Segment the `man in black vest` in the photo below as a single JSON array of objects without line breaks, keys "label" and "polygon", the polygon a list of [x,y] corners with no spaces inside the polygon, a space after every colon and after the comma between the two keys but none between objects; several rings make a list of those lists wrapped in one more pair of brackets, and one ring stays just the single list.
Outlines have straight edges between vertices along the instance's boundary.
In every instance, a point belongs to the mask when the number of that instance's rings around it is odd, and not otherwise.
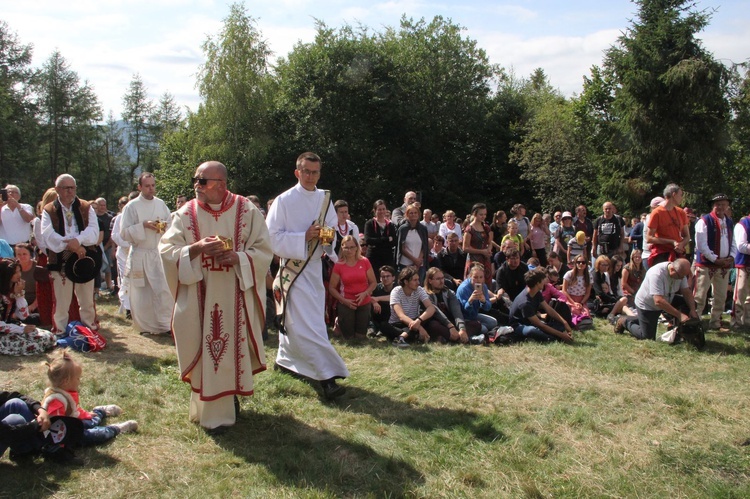
[{"label": "man in black vest", "polygon": [[65,261],[73,253],[82,258],[86,256],[86,246],[96,246],[99,236],[98,222],[94,208],[86,201],[79,200],[76,194],[76,181],[70,174],[63,174],[56,179],[55,188],[59,199],[44,206],[41,228],[48,254],[48,268],[51,272],[55,296],[53,321],[55,333],[64,331],[68,323],[68,312],[74,292],[80,308],[81,322],[94,329],[98,329],[94,300],[94,278],[84,283],[75,283],[65,275]]},{"label": "man in black vest", "polygon": [[734,264],[736,252],[736,246],[733,235],[734,224],[730,217],[726,216],[726,212],[729,207],[729,198],[724,194],[717,194],[712,199],[713,208],[711,212],[701,217],[696,224],[695,230],[696,238],[696,246],[694,262],[695,282],[694,298],[696,303],[696,309],[700,315],[703,311],[706,303],[709,286],[712,288],[713,300],[710,313],[709,328],[727,332],[728,328],[721,327],[721,315],[725,309],[725,305],[730,272]]}]

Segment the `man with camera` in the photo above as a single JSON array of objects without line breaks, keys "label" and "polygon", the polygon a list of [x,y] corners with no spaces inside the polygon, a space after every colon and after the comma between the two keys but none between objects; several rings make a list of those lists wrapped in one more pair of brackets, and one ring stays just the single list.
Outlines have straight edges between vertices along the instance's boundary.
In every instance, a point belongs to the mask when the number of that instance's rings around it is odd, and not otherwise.
[{"label": "man with camera", "polygon": [[29,242],[31,233],[31,228],[30,224],[35,217],[32,207],[27,204],[20,203],[21,193],[19,188],[15,185],[10,184],[0,191],[0,239],[4,239],[10,246],[20,243],[25,243]]}]

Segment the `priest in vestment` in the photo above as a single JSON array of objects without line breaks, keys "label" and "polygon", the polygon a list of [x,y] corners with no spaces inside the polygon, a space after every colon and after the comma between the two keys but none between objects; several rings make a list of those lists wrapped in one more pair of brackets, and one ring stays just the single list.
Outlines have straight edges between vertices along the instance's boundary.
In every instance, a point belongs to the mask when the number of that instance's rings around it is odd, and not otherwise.
[{"label": "priest in vestment", "polygon": [[140,175],[138,187],[140,195],[125,206],[120,221],[120,236],[131,245],[125,268],[125,275],[129,282],[129,298],[131,312],[134,324],[141,334],[170,334],[174,301],[166,280],[158,245],[171,214],[169,209],[163,201],[155,196],[155,179],[152,173],[145,172]]},{"label": "priest in vestment", "polygon": [[[324,199],[324,191],[315,188],[321,172],[320,158],[312,153],[304,153],[298,159],[295,174],[299,181],[297,185],[276,197],[271,206],[266,220],[275,253],[283,259],[308,260],[305,268],[297,277],[288,293],[284,323],[286,334],[280,334],[276,365],[281,368],[321,382],[324,395],[328,398],[336,398],[344,393],[344,387],[337,385],[335,379],[349,377],[349,372],[344,362],[329,341],[324,317],[325,293],[322,277],[322,266],[321,257],[324,251],[321,244],[312,245],[316,248],[311,256],[307,254],[308,241],[319,239],[320,227],[317,222]],[[337,216],[329,201],[328,211],[325,218],[325,225],[332,227],[337,223]],[[331,253],[330,258],[336,260],[336,255]]]},{"label": "priest in vestment", "polygon": [[159,244],[169,285],[176,297],[172,324],[182,380],[190,383],[192,389],[189,418],[207,429],[217,429],[234,424],[239,407],[237,395],[253,395],[253,375],[266,369],[265,355],[261,337],[265,310],[265,278],[273,255],[267,229],[261,212],[249,200],[226,190],[227,170],[220,162],[210,161],[199,165],[193,180],[196,196],[172,215],[172,223]]}]

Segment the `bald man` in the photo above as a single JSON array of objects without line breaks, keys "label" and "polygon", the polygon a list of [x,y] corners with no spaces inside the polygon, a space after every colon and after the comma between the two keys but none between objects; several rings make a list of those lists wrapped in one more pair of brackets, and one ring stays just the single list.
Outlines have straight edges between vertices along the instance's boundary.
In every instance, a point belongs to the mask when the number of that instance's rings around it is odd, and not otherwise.
[{"label": "bald man", "polygon": [[[655,339],[659,317],[663,311],[676,318],[679,322],[683,322],[692,317],[698,317],[693,296],[688,284],[687,278],[691,272],[691,264],[686,258],[680,258],[672,262],[662,262],[649,268],[635,298],[635,304],[638,312],[637,318],[629,317],[621,317],[615,325],[615,332],[619,334],[626,329],[637,339]],[[675,297],[677,293],[681,295],[687,308],[688,314],[676,307]],[[684,309],[683,305],[677,305]]]},{"label": "bald man", "polygon": [[252,202],[227,190],[227,171],[224,165],[216,161],[208,161],[198,167],[192,180],[196,196],[172,215],[171,225],[162,238],[159,247],[170,288],[176,295],[172,324],[177,351],[181,380],[192,384],[189,418],[213,433],[218,433],[235,423],[239,407],[238,395],[253,395],[253,376],[266,368],[264,349],[261,338],[265,299],[265,278],[273,255],[269,236],[263,215]]}]

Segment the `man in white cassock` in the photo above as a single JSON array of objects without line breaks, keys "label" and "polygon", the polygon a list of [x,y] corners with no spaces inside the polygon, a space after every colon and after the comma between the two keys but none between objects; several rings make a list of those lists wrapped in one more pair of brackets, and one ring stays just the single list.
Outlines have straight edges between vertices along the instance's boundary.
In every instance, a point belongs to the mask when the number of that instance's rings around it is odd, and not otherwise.
[{"label": "man in white cassock", "polygon": [[174,302],[166,280],[162,260],[158,248],[159,242],[168,224],[171,214],[169,209],[163,201],[155,196],[155,179],[152,173],[145,172],[140,175],[138,187],[140,195],[125,206],[120,221],[120,236],[131,245],[125,267],[125,275],[129,282],[129,294],[130,308],[134,324],[141,334],[170,334],[172,313]]},{"label": "man in white cassock", "polygon": [[238,395],[253,395],[253,375],[266,369],[265,355],[261,337],[265,311],[265,279],[273,255],[266,225],[261,213],[249,200],[226,190],[227,171],[224,165],[214,160],[198,166],[193,181],[196,197],[173,214],[171,227],[165,233],[159,246],[169,284],[176,297],[172,324],[182,380],[190,383],[192,389],[189,418],[207,429],[218,432],[235,423],[239,407]]},{"label": "man in white cassock", "polygon": [[[286,262],[302,269],[293,281],[289,289],[279,289],[274,284],[274,295],[278,302],[282,297],[286,308],[282,316],[284,333],[279,335],[279,345],[276,364],[279,368],[321,382],[324,396],[330,399],[340,396],[345,392],[344,387],[336,384],[336,379],[348,377],[349,373],[344,362],[329,341],[324,316],[325,294],[323,282],[321,257],[325,249],[320,243],[321,213],[326,226],[333,227],[337,220],[337,216],[325,191],[315,188],[321,173],[322,162],[318,156],[308,152],[298,156],[295,174],[300,183],[275,198],[266,219],[274,251],[282,260],[280,277],[286,277],[284,270]],[[335,261],[336,257],[329,244],[326,248],[329,257]]]}]

